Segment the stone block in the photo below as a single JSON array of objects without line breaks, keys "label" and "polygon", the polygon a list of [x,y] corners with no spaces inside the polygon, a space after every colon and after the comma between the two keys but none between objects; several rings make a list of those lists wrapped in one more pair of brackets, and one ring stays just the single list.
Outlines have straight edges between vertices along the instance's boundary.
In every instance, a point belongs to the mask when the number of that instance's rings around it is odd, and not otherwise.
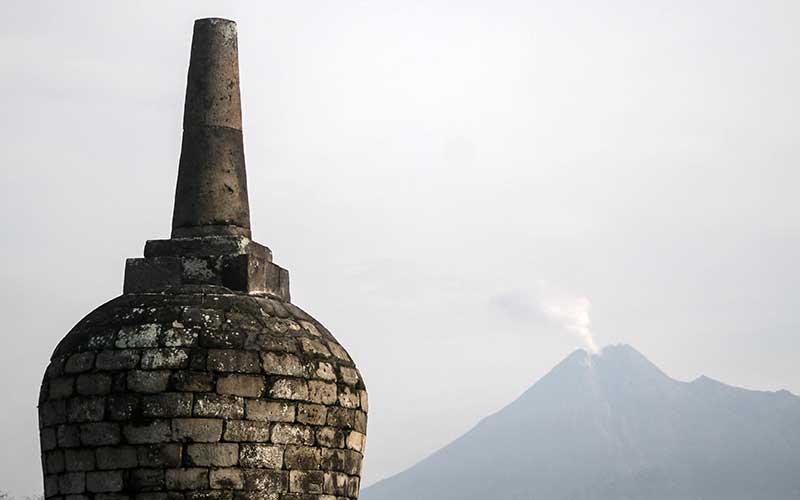
[{"label": "stone block", "polygon": [[134,422],[128,423],[124,425],[122,431],[129,444],[144,444],[159,443],[169,441],[171,435],[170,422],[165,420],[156,420],[148,422],[140,423]]},{"label": "stone block", "polygon": [[185,327],[196,330],[209,330],[214,331],[219,330],[222,326],[224,313],[216,309],[202,309],[195,307],[186,307],[182,309],[181,321]]},{"label": "stone block", "polygon": [[314,433],[311,427],[304,425],[281,423],[277,423],[273,426],[271,438],[274,443],[281,444],[289,444],[312,445],[314,441]]},{"label": "stone block", "polygon": [[211,417],[231,419],[241,419],[244,415],[244,399],[238,396],[210,393],[212,394],[201,394],[196,396],[194,404],[194,415],[202,417]]},{"label": "stone block", "polygon": [[347,408],[360,408],[360,394],[356,391],[350,387],[345,386],[340,388],[338,395],[338,402],[340,406]]},{"label": "stone block", "polygon": [[351,476],[352,477],[348,477],[347,487],[346,492],[346,496],[352,498],[357,498],[359,493],[360,485],[360,478]]},{"label": "stone block", "polygon": [[211,444],[203,443],[201,444],[189,444],[187,447],[187,455],[189,460],[189,464],[193,466],[205,466],[228,467],[236,465],[239,458],[239,445],[232,443],[215,443]]},{"label": "stone block", "polygon": [[306,353],[319,356],[330,357],[331,353],[327,346],[317,339],[301,338],[300,341],[302,350]]},{"label": "stone block", "polygon": [[58,478],[58,489],[61,494],[80,494],[86,491],[85,472],[74,472],[72,473],[61,474]]},{"label": "stone block", "polygon": [[189,418],[187,419],[177,419],[173,420],[173,440],[183,442],[218,442],[222,434],[222,425],[223,421],[219,419],[195,418]]},{"label": "stone block", "polygon": [[64,423],[67,418],[66,404],[64,400],[53,400],[40,404],[39,409],[40,425],[45,427]]},{"label": "stone block", "polygon": [[232,349],[240,349],[244,347],[248,334],[243,331],[232,331],[228,329],[218,329],[216,330],[202,330],[199,335],[199,343],[202,347],[209,348]]},{"label": "stone block", "polygon": [[112,381],[111,386],[111,393],[122,393],[127,392],[127,372],[116,372],[111,374]]},{"label": "stone block", "polygon": [[238,442],[268,442],[270,438],[270,424],[265,422],[242,420],[232,420],[225,423],[224,439],[227,441]]},{"label": "stone block", "polygon": [[327,416],[327,408],[321,405],[304,403],[299,403],[297,410],[297,421],[301,423],[312,425],[325,425]]},{"label": "stone block", "polygon": [[54,450],[57,446],[57,439],[56,430],[52,428],[41,429],[40,436],[40,447],[42,451]]},{"label": "stone block", "polygon": [[241,469],[235,468],[224,468],[222,469],[212,469],[210,472],[210,486],[212,489],[233,490],[240,490],[244,488],[244,477]]},{"label": "stone block", "polygon": [[324,362],[319,362],[313,374],[318,378],[328,381],[336,382],[337,378],[335,371],[333,367],[330,363]]},{"label": "stone block", "polygon": [[361,468],[363,457],[361,453],[354,451],[348,450],[344,450],[344,454],[345,460],[343,472],[344,472],[350,475],[359,475],[361,472]]},{"label": "stone block", "polygon": [[123,293],[132,293],[162,290],[169,287],[176,287],[180,285],[180,260],[176,257],[155,257],[151,258],[130,258],[126,260],[124,278]]},{"label": "stone block", "polygon": [[131,446],[120,446],[118,447],[104,447],[96,449],[96,460],[97,468],[102,470],[117,469],[135,468],[138,464],[136,449]]},{"label": "stone block", "polygon": [[59,448],[80,447],[80,429],[78,425],[60,425],[57,429],[57,440]]},{"label": "stone block", "polygon": [[287,446],[284,458],[285,468],[290,469],[313,470],[319,469],[321,464],[321,452],[319,448],[303,446]]},{"label": "stone block", "polygon": [[232,349],[212,349],[208,350],[207,366],[209,370],[223,372],[246,373],[260,373],[260,363],[258,353],[252,351],[248,351]]},{"label": "stone block", "polygon": [[169,490],[203,490],[209,488],[208,474],[208,470],[203,468],[182,468],[180,469],[167,469],[165,475],[166,485]]},{"label": "stone block", "polygon": [[224,329],[228,331],[239,331],[249,333],[257,333],[263,331],[265,325],[262,319],[265,315],[261,309],[252,308],[248,311],[238,309],[225,312],[225,320]]},{"label": "stone block", "polygon": [[101,397],[93,398],[88,397],[84,398],[73,398],[67,401],[67,420],[71,422],[86,422],[99,421],[103,419],[105,412],[105,399]]},{"label": "stone block", "polygon": [[117,370],[129,370],[135,368],[138,364],[140,357],[138,352],[133,350],[105,350],[97,354],[96,363],[97,369],[110,371]]},{"label": "stone block", "polygon": [[128,389],[133,392],[152,393],[158,393],[166,391],[170,376],[170,371],[144,371],[138,370],[129,372],[127,376],[127,381]]},{"label": "stone block", "polygon": [[366,434],[367,428],[367,415],[364,411],[353,411],[353,428],[357,431]]},{"label": "stone block", "polygon": [[345,495],[347,490],[348,480],[348,476],[341,472],[325,472],[324,475],[323,490],[326,494],[337,495]]},{"label": "stone block", "polygon": [[213,391],[214,387],[213,375],[211,373],[192,371],[180,371],[172,374],[171,381],[171,385],[176,391],[197,392],[204,392]]},{"label": "stone block", "polygon": [[44,494],[46,498],[51,498],[56,496],[59,492],[59,477],[55,474],[45,476],[44,485]]},{"label": "stone block", "polygon": [[86,489],[90,492],[94,493],[113,492],[117,492],[122,490],[124,486],[122,471],[99,471],[97,472],[89,472],[86,476]]},{"label": "stone block", "polygon": [[246,254],[244,255],[229,255],[222,258],[222,279],[224,286],[234,290],[248,292],[262,292],[278,294],[282,293],[280,267],[266,260],[262,254]]},{"label": "stone block", "polygon": [[45,371],[45,378],[50,379],[58,377],[64,375],[64,366],[66,361],[66,357],[59,357],[51,360],[47,367]]},{"label": "stone block", "polygon": [[94,470],[95,466],[95,454],[93,449],[66,449],[64,452],[64,463],[66,471],[85,471]]},{"label": "stone block", "polygon": [[274,382],[270,390],[270,397],[278,399],[303,400],[307,400],[309,397],[309,393],[308,382],[303,379],[288,378],[284,379],[279,379]]},{"label": "stone block", "polygon": [[130,488],[134,491],[155,491],[162,490],[165,485],[165,472],[161,469],[157,469],[146,468],[142,469],[137,469],[130,471],[129,478]]},{"label": "stone block", "polygon": [[311,370],[307,368],[305,364],[294,354],[283,354],[272,352],[262,352],[261,355],[262,366],[265,373],[269,374],[299,377],[305,377]]},{"label": "stone block", "polygon": [[56,450],[46,453],[43,457],[45,465],[45,469],[48,474],[55,474],[59,473],[64,472],[65,468],[64,455],[64,450]]},{"label": "stone block", "polygon": [[329,426],[341,428],[352,429],[354,426],[355,416],[355,410],[338,407],[333,407],[328,409],[328,417],[327,422]]},{"label": "stone block", "polygon": [[82,374],[77,377],[76,388],[78,394],[86,396],[93,396],[110,394],[112,378],[106,374],[96,374]]},{"label": "stone block", "polygon": [[261,333],[247,337],[245,344],[245,348],[250,349],[255,349],[263,351],[271,351],[293,353],[299,352],[295,339],[282,335],[274,335],[267,333]]},{"label": "stone block", "polygon": [[192,349],[190,352],[190,358],[189,369],[196,371],[202,371],[206,370],[207,351],[203,349]]},{"label": "stone block", "polygon": [[98,422],[80,425],[80,429],[81,443],[85,446],[99,446],[114,445],[120,443],[121,435],[119,424],[110,422]]},{"label": "stone block", "polygon": [[141,358],[141,368],[147,370],[174,369],[184,369],[188,367],[189,361],[189,353],[187,349],[175,348],[170,348],[148,349],[143,351]]},{"label": "stone block", "polygon": [[354,431],[350,431],[347,436],[346,441],[346,445],[348,449],[354,450],[363,453],[365,444],[365,440],[366,436],[360,432]]},{"label": "stone block", "polygon": [[321,446],[331,448],[345,448],[345,437],[343,432],[339,429],[331,427],[322,427],[317,429],[316,430],[316,435],[317,443]]},{"label": "stone block", "polygon": [[348,363],[352,363],[352,361],[347,353],[341,346],[334,342],[328,341],[327,345],[331,353],[337,358]]},{"label": "stone block", "polygon": [[275,422],[295,422],[295,406],[293,403],[274,401],[252,400],[248,399],[246,402],[246,418],[253,420]]},{"label": "stone block", "polygon": [[162,342],[165,347],[191,347],[196,345],[198,337],[197,332],[185,329],[180,325],[178,328],[179,323],[173,323],[173,327],[166,330],[162,333]]},{"label": "stone block", "polygon": [[107,418],[114,420],[127,420],[133,418],[139,411],[141,400],[139,395],[135,394],[112,394],[107,399]]},{"label": "stone block", "polygon": [[358,385],[360,379],[360,375],[357,369],[343,366],[339,368],[341,376],[341,381],[348,385],[354,386]]},{"label": "stone block", "polygon": [[264,281],[266,284],[264,291],[277,297],[284,302],[290,302],[290,298],[289,271],[270,262],[264,266]]},{"label": "stone block", "polygon": [[118,349],[139,348],[158,347],[159,337],[161,330],[161,324],[148,324],[125,326],[121,327],[116,338],[115,345]]},{"label": "stone block", "polygon": [[302,329],[299,324],[290,319],[290,315],[282,303],[273,300],[269,301],[272,311],[271,315],[273,317],[266,320],[265,323],[271,333],[284,336],[288,333],[290,334],[301,333]]},{"label": "stone block", "polygon": [[324,476],[322,471],[306,471],[292,470],[289,474],[289,491],[296,493],[306,493],[319,494],[323,493]]},{"label": "stone block", "polygon": [[147,240],[144,251],[144,257],[185,256],[232,255],[251,254],[260,256],[263,260],[272,261],[271,251],[266,247],[251,240],[244,236],[236,235],[214,235],[201,237],[181,237],[162,240]]},{"label": "stone block", "polygon": [[49,399],[64,399],[70,397],[74,394],[74,385],[75,381],[74,377],[58,377],[60,378],[50,379],[49,384],[48,395]]},{"label": "stone block", "polygon": [[335,384],[317,380],[312,380],[308,382],[308,399],[313,402],[327,405],[331,405],[337,403],[337,388]]},{"label": "stone block", "polygon": [[84,372],[88,371],[92,368],[95,356],[95,352],[80,352],[72,355],[68,357],[64,368],[65,373],[72,374]]},{"label": "stone block", "polygon": [[287,492],[288,488],[288,474],[284,471],[264,469],[246,469],[243,471],[245,479],[245,489],[249,491],[258,491],[260,495],[267,491],[271,494]]},{"label": "stone block", "polygon": [[[321,333],[317,327],[313,322],[306,320],[299,319],[298,322],[305,331],[311,335],[317,337],[322,337]],[[297,312],[299,312],[298,308],[294,307],[294,308],[291,312],[297,319]],[[306,313],[302,313],[302,315],[307,317]]]},{"label": "stone block", "polygon": [[360,474],[361,463],[363,455],[358,452],[350,450],[346,450],[323,448],[321,449],[322,459],[321,465],[322,469],[340,472],[351,475],[356,475]]},{"label": "stone block", "polygon": [[137,457],[139,466],[144,467],[172,468],[176,468],[181,465],[182,457],[182,445],[178,444],[156,444],[137,447]]},{"label": "stone block", "polygon": [[359,390],[360,398],[360,403],[361,409],[365,412],[369,412],[368,394],[366,390],[361,390],[360,392]]},{"label": "stone block", "polygon": [[257,444],[242,444],[240,447],[240,463],[242,467],[255,468],[282,469],[284,448],[280,446]]},{"label": "stone block", "polygon": [[193,398],[191,393],[163,393],[161,394],[142,396],[142,415],[145,417],[187,417],[192,415],[192,404]]},{"label": "stone block", "polygon": [[321,451],[321,468],[324,470],[340,472],[347,472],[347,455],[345,450],[323,448]]},{"label": "stone block", "polygon": [[181,274],[180,279],[183,284],[210,284],[223,285],[221,273],[222,263],[222,257],[218,256],[207,256],[183,256],[179,257],[181,264]]},{"label": "stone block", "polygon": [[217,382],[217,392],[221,394],[229,394],[246,397],[257,398],[263,394],[264,388],[264,379],[260,376],[232,374],[228,375],[220,376]]}]

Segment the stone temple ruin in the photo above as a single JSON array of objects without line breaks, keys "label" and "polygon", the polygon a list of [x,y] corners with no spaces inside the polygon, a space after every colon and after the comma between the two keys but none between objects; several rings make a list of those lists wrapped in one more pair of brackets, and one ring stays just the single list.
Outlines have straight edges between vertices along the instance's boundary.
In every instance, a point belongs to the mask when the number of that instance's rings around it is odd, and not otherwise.
[{"label": "stone temple ruin", "polygon": [[367,395],[363,381],[349,355],[320,323],[290,302],[288,272],[272,262],[270,249],[252,241],[243,150],[236,23],[221,19],[202,19],[195,22],[187,84],[182,143],[171,239],[147,241],[143,257],[127,260],[123,295],[104,304],[80,321],[57,346],[44,376],[39,401],[40,436],[46,498],[62,500],[245,500],[338,500],[358,498],[367,422]]}]

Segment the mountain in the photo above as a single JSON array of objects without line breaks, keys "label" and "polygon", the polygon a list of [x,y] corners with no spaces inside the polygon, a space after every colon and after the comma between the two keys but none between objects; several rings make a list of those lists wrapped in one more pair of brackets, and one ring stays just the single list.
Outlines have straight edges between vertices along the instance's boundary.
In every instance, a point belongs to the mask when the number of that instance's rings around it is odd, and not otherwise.
[{"label": "mountain", "polygon": [[510,405],[484,420],[464,435],[411,468],[363,490],[361,500],[796,500],[800,499],[800,398],[786,391],[761,392],[732,387],[703,376],[690,383],[673,380],[631,346],[609,346],[594,356],[583,351],[575,351]]}]

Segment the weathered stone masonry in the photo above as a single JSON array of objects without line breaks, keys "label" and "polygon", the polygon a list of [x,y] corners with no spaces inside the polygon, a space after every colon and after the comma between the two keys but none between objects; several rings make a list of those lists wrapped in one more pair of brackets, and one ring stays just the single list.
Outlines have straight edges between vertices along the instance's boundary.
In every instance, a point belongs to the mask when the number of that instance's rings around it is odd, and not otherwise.
[{"label": "weathered stone masonry", "polygon": [[[273,263],[270,250],[249,240],[249,219],[241,137],[235,25],[230,21],[211,19],[196,22],[187,90],[183,148],[173,224],[173,239],[147,242],[144,258],[127,261],[124,294],[95,310],[74,327],[55,350],[43,380],[39,403],[40,433],[46,499],[63,500],[204,500],[208,499],[331,500],[358,497],[361,463],[365,444],[368,404],[364,382],[350,357],[325,327],[289,301],[288,272]],[[210,141],[195,137],[213,135],[219,126],[214,120],[224,122],[224,136]],[[219,201],[225,193],[232,195],[232,203]],[[229,160],[242,161],[230,168]]]}]

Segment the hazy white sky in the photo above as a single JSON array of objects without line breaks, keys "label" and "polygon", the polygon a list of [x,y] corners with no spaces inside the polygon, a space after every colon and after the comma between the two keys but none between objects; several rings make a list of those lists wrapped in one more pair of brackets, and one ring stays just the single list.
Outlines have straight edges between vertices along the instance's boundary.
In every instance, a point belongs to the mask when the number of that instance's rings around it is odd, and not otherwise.
[{"label": "hazy white sky", "polygon": [[638,0],[270,2],[53,2],[3,0],[4,21],[0,33],[0,146],[3,177],[1,258],[3,343],[0,354],[0,488],[21,496],[41,490],[35,406],[39,383],[53,346],[84,314],[121,292],[124,258],[141,255],[145,239],[168,237],[180,142],[182,104],[193,19],[212,15],[239,21],[245,142],[255,240],[272,247],[276,262],[291,270],[294,301],[328,326],[359,363],[372,397],[366,466],[366,484],[411,465],[509,402],[576,347],[589,326],[598,345],[629,342],[675,378],[690,380],[702,374],[748,388],[800,390],[799,352],[800,156],[800,1],[642,1]]}]

